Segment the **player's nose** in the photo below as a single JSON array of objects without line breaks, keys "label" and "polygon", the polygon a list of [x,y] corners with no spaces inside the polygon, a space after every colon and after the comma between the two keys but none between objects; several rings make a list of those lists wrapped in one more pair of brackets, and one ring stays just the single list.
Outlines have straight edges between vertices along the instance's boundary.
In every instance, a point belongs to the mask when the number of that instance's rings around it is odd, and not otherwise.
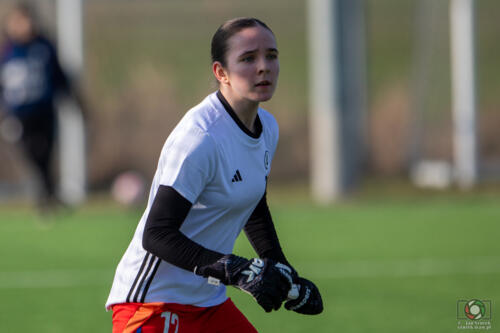
[{"label": "player's nose", "polygon": [[269,63],[265,57],[259,57],[259,59],[257,62],[257,70],[259,74],[265,73],[269,73],[271,71],[271,67]]}]

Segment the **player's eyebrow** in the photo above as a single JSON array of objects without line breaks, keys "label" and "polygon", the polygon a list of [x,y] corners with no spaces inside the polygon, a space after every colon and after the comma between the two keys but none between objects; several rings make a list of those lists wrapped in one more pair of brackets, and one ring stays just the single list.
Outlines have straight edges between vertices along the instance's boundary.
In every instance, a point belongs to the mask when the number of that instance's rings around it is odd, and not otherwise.
[{"label": "player's eyebrow", "polygon": [[[239,57],[243,57],[247,55],[252,54],[258,51],[258,49],[252,49],[254,50],[249,50],[242,53]],[[266,49],[266,51],[276,53],[278,54],[279,53],[277,49],[275,48],[270,48]]]}]

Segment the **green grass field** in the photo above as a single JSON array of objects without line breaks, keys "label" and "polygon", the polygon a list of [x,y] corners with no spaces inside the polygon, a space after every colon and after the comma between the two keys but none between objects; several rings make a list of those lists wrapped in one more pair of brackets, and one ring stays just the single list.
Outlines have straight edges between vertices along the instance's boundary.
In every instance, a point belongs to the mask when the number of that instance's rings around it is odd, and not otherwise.
[{"label": "green grass field", "polygon": [[[366,191],[342,203],[327,207],[319,207],[310,203],[301,190],[277,189],[270,193],[270,204],[282,244],[289,259],[303,275],[316,282],[323,295],[325,312],[317,317],[303,316],[283,310],[267,314],[246,294],[233,289],[229,293],[235,302],[261,332],[457,332],[457,301],[475,298],[492,302],[492,331],[498,328],[497,302],[500,298],[500,211],[498,191],[463,194],[449,193],[392,192]],[[24,204],[5,204],[0,207],[0,251],[3,257],[0,272],[0,332],[111,332],[111,313],[105,312],[104,307],[115,268],[133,233],[141,211],[127,211],[105,199],[93,199],[88,205],[71,214],[58,216],[51,221],[42,221]],[[244,237],[238,240],[235,252],[247,256],[254,255]]]}]

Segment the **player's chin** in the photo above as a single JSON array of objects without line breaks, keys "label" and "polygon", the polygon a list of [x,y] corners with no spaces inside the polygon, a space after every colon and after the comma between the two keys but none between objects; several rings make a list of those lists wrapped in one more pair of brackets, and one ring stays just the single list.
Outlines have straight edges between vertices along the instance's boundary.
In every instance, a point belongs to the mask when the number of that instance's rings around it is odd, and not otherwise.
[{"label": "player's chin", "polygon": [[265,97],[259,99],[259,102],[264,102],[268,101],[272,98],[272,94],[271,96]]},{"label": "player's chin", "polygon": [[273,97],[274,93],[274,89],[273,91],[261,92],[257,92],[254,97],[254,100],[258,102],[265,102],[269,100]]}]

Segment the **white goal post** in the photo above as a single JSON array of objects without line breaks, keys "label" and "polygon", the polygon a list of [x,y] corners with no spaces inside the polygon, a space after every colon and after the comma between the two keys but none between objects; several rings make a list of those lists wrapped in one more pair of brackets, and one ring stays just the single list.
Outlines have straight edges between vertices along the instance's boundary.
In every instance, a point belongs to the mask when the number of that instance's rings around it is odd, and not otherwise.
[{"label": "white goal post", "polygon": [[452,97],[453,118],[454,170],[456,180],[460,188],[465,189],[472,187],[476,183],[478,175],[476,139],[476,102],[475,57],[474,20],[474,0],[450,0],[450,25]]},{"label": "white goal post", "polygon": [[[58,103],[59,126],[60,194],[62,200],[68,204],[75,205],[84,201],[86,196],[86,162],[85,127],[82,114],[77,103],[67,97]],[[72,79],[79,80],[82,74],[84,62],[83,57],[83,29],[82,0],[57,0],[57,33],[58,51],[62,65]]]}]

